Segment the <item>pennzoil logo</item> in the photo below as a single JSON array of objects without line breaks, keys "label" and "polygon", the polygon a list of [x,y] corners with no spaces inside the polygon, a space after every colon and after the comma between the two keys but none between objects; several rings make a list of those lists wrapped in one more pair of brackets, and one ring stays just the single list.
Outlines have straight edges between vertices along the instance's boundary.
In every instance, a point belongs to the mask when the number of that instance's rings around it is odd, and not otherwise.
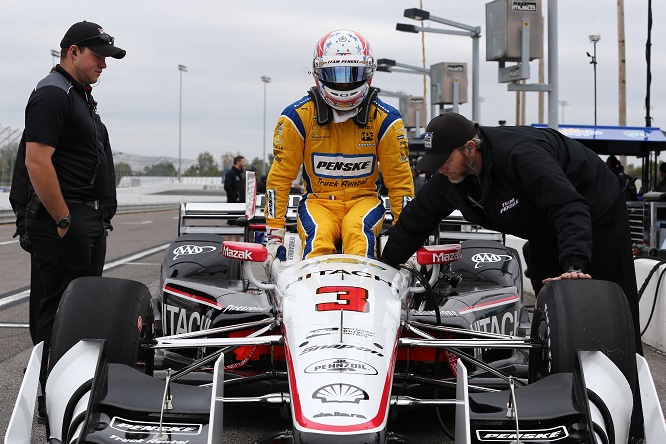
[{"label": "pennzoil logo", "polygon": [[324,403],[351,403],[358,404],[360,401],[369,399],[369,395],[362,389],[353,385],[341,383],[334,383],[320,388],[315,391],[312,396],[313,399],[318,399]]},{"label": "pennzoil logo", "polygon": [[523,442],[548,442],[559,441],[569,436],[567,430],[564,426],[558,426],[550,429],[520,430],[517,434],[515,430],[477,430],[476,433],[478,441],[483,442],[516,442],[517,439]]},{"label": "pennzoil logo", "polygon": [[338,359],[327,359],[316,362],[310,365],[305,369],[305,373],[311,374],[320,373],[329,373],[363,375],[377,375],[378,371],[372,366],[366,363],[352,359],[340,358]]},{"label": "pennzoil logo", "polygon": [[212,246],[185,245],[182,245],[173,250],[174,255],[173,260],[175,260],[182,256],[188,255],[192,255],[204,253],[208,253],[216,250],[216,247]]}]

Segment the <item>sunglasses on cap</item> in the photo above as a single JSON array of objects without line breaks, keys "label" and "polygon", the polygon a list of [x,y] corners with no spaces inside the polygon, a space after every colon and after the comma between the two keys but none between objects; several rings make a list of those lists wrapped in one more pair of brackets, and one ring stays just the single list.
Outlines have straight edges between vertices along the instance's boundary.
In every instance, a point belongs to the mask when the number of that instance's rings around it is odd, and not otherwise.
[{"label": "sunglasses on cap", "polygon": [[72,45],[77,45],[77,46],[85,42],[88,42],[94,40],[99,40],[105,44],[113,45],[114,43],[114,37],[113,37],[106,33],[103,33],[96,36],[87,38],[77,42]]}]

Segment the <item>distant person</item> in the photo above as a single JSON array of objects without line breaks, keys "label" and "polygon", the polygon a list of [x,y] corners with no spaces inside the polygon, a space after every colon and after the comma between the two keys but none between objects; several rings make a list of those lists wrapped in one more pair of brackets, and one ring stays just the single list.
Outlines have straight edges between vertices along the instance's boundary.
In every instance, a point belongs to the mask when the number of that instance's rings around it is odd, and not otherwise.
[{"label": "distant person", "polygon": [[419,193],[418,192],[423,185],[424,185],[426,181],[425,174],[421,171],[413,167],[412,172],[414,185],[414,189],[415,195]]},{"label": "distant person", "polygon": [[659,167],[659,170],[661,179],[657,186],[655,190],[657,192],[666,192],[666,163],[662,162]]},{"label": "distant person", "polygon": [[[369,87],[377,65],[369,44],[359,33],[349,30],[335,30],[324,35],[315,46],[312,68],[315,83],[306,96],[285,108],[277,122],[273,139],[274,160],[268,176],[266,196],[267,246],[272,253],[283,240],[289,191],[302,166],[305,192],[298,206],[298,231],[303,244],[303,258],[335,253],[340,242],[344,253],[375,258],[376,237],[381,230],[386,210],[379,196],[378,178],[380,166],[390,200],[390,208],[396,221],[404,205],[413,197],[413,185],[408,156],[407,135],[399,111],[379,100],[377,89]],[[265,268],[270,266],[270,257]]]},{"label": "distant person", "polygon": [[623,195],[625,196],[625,200],[630,201],[636,201],[638,194],[635,183],[636,179],[624,173],[624,167],[620,161],[613,155],[612,155],[607,158],[606,163],[609,168],[617,177],[621,185]]},{"label": "distant person", "polygon": [[227,195],[227,203],[241,203],[245,202],[244,175],[245,158],[242,156],[236,156],[233,161],[233,166],[226,172],[224,179],[224,189]]},{"label": "distant person", "polygon": [[[25,214],[25,226],[38,267],[40,279],[44,289],[36,322],[36,341],[45,343],[40,378],[43,394],[46,381],[49,349],[54,319],[63,293],[72,280],[86,276],[101,276],[106,254],[107,225],[115,213],[116,197],[114,165],[107,131],[97,112],[97,103],[91,95],[92,85],[97,83],[109,57],[120,59],[127,53],[114,45],[114,38],[108,34],[96,23],[84,21],[72,24],[60,42],[60,62],[32,91],[25,110],[25,128],[21,142],[25,144],[25,165],[29,179],[27,195],[29,199]],[[38,416],[44,417],[44,396],[38,397]]]}]

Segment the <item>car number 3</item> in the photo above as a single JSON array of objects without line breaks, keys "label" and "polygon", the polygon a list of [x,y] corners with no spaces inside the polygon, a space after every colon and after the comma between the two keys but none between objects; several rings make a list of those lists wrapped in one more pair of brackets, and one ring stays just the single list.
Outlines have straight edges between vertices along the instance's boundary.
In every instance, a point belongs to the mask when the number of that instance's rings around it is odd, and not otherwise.
[{"label": "car number 3", "polygon": [[368,294],[367,289],[363,288],[348,286],[325,286],[317,289],[316,294],[337,294],[337,300],[334,302],[328,302],[316,304],[316,311],[331,311],[342,310],[360,312],[365,313],[369,311]]}]

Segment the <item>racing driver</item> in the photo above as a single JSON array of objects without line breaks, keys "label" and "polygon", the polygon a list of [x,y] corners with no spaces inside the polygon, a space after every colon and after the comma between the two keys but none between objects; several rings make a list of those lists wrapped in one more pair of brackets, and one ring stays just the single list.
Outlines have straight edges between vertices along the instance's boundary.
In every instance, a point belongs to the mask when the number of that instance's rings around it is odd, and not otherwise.
[{"label": "racing driver", "polygon": [[395,224],[403,207],[413,196],[413,183],[408,157],[407,135],[399,112],[376,97],[379,90],[370,86],[376,66],[369,43],[359,33],[348,30],[334,30],[320,39],[314,50],[313,73],[316,86],[311,88],[306,96],[285,108],[277,122],[273,140],[274,161],[267,177],[266,198],[267,245],[270,257],[266,264],[268,270],[276,249],[283,239],[289,190],[302,165],[305,190],[298,207],[298,231],[303,245],[302,258],[335,253],[340,241],[344,253],[375,258],[376,242],[385,214],[385,208],[378,192],[380,185],[379,167],[386,185]]}]

